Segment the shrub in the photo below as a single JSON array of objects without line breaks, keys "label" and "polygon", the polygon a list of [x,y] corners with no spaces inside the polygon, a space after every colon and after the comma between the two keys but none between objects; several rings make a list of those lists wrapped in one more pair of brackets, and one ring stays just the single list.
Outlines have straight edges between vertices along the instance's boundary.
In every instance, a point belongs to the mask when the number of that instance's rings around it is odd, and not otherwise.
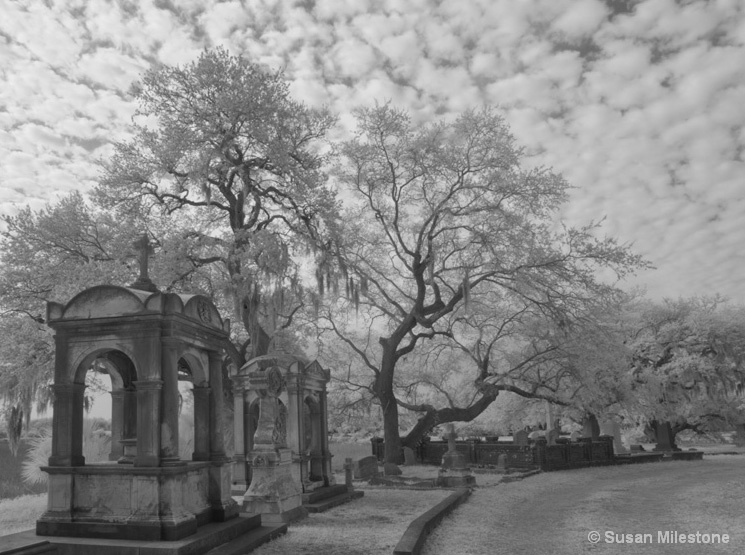
[{"label": "shrub", "polygon": [[[39,428],[37,436],[29,439],[29,449],[22,468],[23,481],[30,485],[47,483],[48,475],[39,468],[47,465],[52,449],[52,441],[51,426]],[[98,462],[108,460],[111,440],[100,419],[85,419],[83,426],[83,455],[87,462]]]}]

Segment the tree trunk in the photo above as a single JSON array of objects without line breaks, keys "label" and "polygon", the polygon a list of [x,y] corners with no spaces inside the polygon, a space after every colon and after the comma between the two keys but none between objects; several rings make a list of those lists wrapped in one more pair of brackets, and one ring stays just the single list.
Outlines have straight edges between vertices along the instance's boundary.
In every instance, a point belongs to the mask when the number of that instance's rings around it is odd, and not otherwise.
[{"label": "tree trunk", "polygon": [[397,464],[402,463],[402,447],[399,432],[399,418],[397,401],[393,389],[393,376],[395,369],[395,349],[390,341],[380,341],[383,348],[383,355],[380,367],[380,372],[376,380],[375,392],[381,404],[383,415],[385,450],[385,462]]},{"label": "tree trunk", "polygon": [[415,449],[422,438],[432,430],[436,425],[452,422],[469,422],[473,420],[485,411],[497,398],[498,392],[488,394],[484,394],[473,404],[465,408],[453,407],[429,410],[423,415],[419,419],[414,427],[404,439],[401,445]]}]

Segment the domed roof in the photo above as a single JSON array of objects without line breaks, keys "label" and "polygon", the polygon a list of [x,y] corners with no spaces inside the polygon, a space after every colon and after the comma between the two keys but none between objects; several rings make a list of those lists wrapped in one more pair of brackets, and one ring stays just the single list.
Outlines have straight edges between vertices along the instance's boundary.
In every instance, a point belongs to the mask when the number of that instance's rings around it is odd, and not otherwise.
[{"label": "domed roof", "polygon": [[222,330],[226,325],[212,301],[203,295],[193,295],[145,291],[141,289],[111,285],[98,285],[82,291],[65,304],[50,302],[47,307],[47,320],[51,324],[61,321],[98,319],[103,318],[125,318],[148,314],[179,314],[206,326]]}]

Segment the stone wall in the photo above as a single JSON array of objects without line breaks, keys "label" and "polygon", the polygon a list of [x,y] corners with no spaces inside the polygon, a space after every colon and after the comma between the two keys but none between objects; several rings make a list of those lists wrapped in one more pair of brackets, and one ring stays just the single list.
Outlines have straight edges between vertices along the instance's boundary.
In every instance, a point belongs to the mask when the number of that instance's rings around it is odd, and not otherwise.
[{"label": "stone wall", "polygon": [[[520,469],[540,468],[545,471],[611,464],[615,463],[613,448],[613,438],[609,436],[602,436],[594,441],[588,438],[573,442],[566,441],[552,445],[547,445],[544,439],[534,442],[527,446],[517,445],[508,442],[456,441],[456,449],[465,456],[467,463],[472,466],[496,466],[500,455],[505,455],[507,468]],[[416,451],[417,462],[425,464],[441,465],[443,456],[448,448],[447,441],[431,441],[423,443]],[[376,438],[372,443],[374,456],[382,460],[384,445],[382,441]]]}]

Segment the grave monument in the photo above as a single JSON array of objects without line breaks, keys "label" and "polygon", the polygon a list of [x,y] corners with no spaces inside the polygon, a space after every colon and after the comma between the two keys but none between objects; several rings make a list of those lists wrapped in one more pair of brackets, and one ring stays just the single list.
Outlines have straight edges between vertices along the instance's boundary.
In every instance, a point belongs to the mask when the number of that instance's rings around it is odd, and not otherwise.
[{"label": "grave monument", "polygon": [[[65,304],[47,303],[47,321],[55,333],[54,408],[52,422],[52,452],[45,470],[49,475],[48,507],[36,523],[37,535],[147,540],[179,540],[195,533],[201,524],[226,521],[238,516],[238,506],[230,496],[231,462],[226,455],[223,437],[223,403],[222,352],[229,335],[229,321],[223,320],[212,302],[204,296],[161,293],[148,277],[149,243],[145,235],[137,244],[140,251],[140,277],[129,288],[103,284],[81,292]],[[106,369],[112,380],[112,449],[108,462],[89,464],[82,453],[83,406],[86,374],[95,364]],[[194,382],[194,452],[191,460],[179,459],[179,372]]]}]

